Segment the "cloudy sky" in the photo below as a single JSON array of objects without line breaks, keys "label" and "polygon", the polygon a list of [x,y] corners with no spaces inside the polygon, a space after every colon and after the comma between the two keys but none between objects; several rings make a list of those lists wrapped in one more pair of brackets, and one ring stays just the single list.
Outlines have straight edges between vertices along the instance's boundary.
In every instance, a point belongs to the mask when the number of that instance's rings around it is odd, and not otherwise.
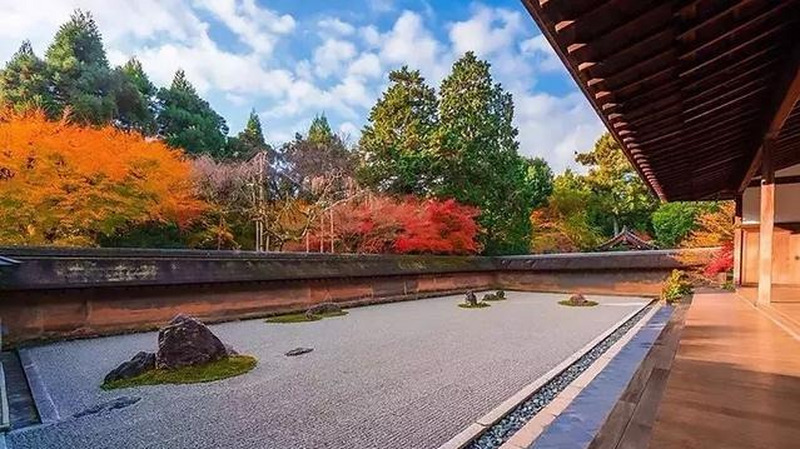
[{"label": "cloudy sky", "polygon": [[356,140],[370,108],[386,86],[388,71],[406,64],[419,70],[436,88],[456,58],[470,49],[491,62],[494,78],[514,95],[522,153],[544,157],[557,172],[574,165],[573,151],[589,149],[603,127],[518,0],[486,0],[473,2],[458,0],[213,0],[0,0],[0,61],[6,61],[27,37],[39,55],[43,55],[54,33],[76,7],[92,12],[100,27],[111,63],[119,64],[135,54],[158,86],[168,84],[177,68],[183,68],[196,87],[227,120],[232,133],[239,132],[251,107],[261,115],[269,142],[280,144],[306,128],[314,115],[325,112],[334,128]]}]

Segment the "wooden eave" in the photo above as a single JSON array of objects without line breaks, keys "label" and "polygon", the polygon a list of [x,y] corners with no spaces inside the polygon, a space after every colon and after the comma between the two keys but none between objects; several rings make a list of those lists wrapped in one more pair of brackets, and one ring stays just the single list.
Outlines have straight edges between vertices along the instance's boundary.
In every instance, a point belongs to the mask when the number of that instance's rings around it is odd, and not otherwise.
[{"label": "wooden eave", "polygon": [[775,170],[800,163],[800,0],[671,0],[522,0],[525,6],[612,135],[621,145],[628,158],[655,195],[668,200],[730,199],[747,186],[760,167],[761,148],[767,138],[773,142]]}]

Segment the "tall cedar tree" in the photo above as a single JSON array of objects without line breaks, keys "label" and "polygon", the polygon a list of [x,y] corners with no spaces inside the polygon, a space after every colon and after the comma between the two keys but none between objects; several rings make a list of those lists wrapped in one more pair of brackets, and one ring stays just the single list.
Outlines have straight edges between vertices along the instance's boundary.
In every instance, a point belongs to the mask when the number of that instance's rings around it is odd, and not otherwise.
[{"label": "tall cedar tree", "polygon": [[71,119],[80,123],[99,124],[111,123],[116,111],[115,96],[116,80],[109,66],[99,30],[91,14],[76,10],[71,16],[69,21],[61,26],[45,55],[45,59],[52,77],[55,108],[54,112],[57,116],[68,106],[71,110]]},{"label": "tall cedar tree", "polygon": [[417,69],[412,71],[405,66],[389,73],[390,85],[372,109],[369,116],[369,124],[364,127],[359,145],[361,163],[358,172],[358,177],[362,184],[390,194],[425,194],[430,191],[432,178],[430,168],[431,148],[432,138],[438,125],[437,112],[438,103],[435,90],[427,85]]},{"label": "tall cedar tree", "polygon": [[156,117],[156,99],[157,89],[144,71],[140,62],[136,58],[132,58],[122,66],[116,68],[115,73],[117,80],[116,100],[117,114],[115,122],[116,126],[125,130],[134,130],[146,135],[153,135],[157,132]]},{"label": "tall cedar tree", "polygon": [[158,93],[159,113],[157,119],[159,135],[163,137],[170,146],[185,149],[188,153],[193,155],[206,154],[216,158],[225,158],[226,136],[228,128],[224,119],[212,109],[208,102],[201,98],[187,79],[183,70],[177,70],[170,87],[160,89]]},{"label": "tall cedar tree", "polygon": [[528,170],[528,164],[518,154],[517,130],[512,123],[514,113],[512,96],[492,80],[489,63],[478,59],[471,51],[454,63],[451,74],[443,81],[440,91],[439,120],[436,155],[432,163],[437,179],[435,193],[441,197],[452,197],[465,204],[476,206],[481,210],[479,221],[486,233],[483,237],[485,250],[488,254],[519,253],[527,252],[530,235],[529,212],[547,197],[536,198],[527,178],[537,172]]},{"label": "tall cedar tree", "polygon": [[615,235],[625,226],[631,229],[650,232],[650,216],[658,205],[656,198],[652,196],[625,156],[620,146],[609,133],[605,133],[595,143],[591,151],[575,155],[578,162],[590,168],[584,179],[596,197],[592,204],[592,219],[607,237]]},{"label": "tall cedar tree", "polygon": [[251,158],[261,152],[266,152],[271,163],[274,159],[274,151],[271,146],[266,143],[260,119],[254,108],[250,113],[246,126],[236,137],[229,138],[228,143],[228,151],[225,153],[228,158],[240,160],[246,160]]},{"label": "tall cedar tree", "polygon": [[30,42],[26,40],[0,72],[0,102],[17,110],[24,110],[37,108],[52,113],[54,108],[53,99],[50,89],[50,82],[46,64],[34,54]]}]

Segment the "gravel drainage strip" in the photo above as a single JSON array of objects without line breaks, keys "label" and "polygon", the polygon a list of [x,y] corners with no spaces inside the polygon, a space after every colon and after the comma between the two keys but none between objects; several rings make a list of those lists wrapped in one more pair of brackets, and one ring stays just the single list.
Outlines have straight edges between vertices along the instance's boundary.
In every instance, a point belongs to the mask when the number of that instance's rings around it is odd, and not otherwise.
[{"label": "gravel drainage strip", "polygon": [[438,449],[498,449],[528,422],[549,404],[576,379],[601,357],[617,342],[625,336],[637,323],[657,306],[654,301],[627,317],[558,366],[510,398],[491,412],[478,420],[458,435],[443,445]]}]

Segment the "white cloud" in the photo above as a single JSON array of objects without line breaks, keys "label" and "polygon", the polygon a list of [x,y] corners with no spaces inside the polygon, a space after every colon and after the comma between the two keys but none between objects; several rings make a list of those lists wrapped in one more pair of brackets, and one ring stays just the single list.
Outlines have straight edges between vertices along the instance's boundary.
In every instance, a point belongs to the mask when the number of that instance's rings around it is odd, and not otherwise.
[{"label": "white cloud", "polygon": [[368,48],[375,48],[379,46],[381,42],[381,37],[379,32],[375,26],[369,25],[370,26],[363,27],[359,29],[359,33],[364,42]]},{"label": "white cloud", "polygon": [[323,35],[327,37],[327,33],[332,33],[337,35],[346,36],[352,35],[355,31],[355,27],[352,25],[337,18],[326,18],[319,21],[317,25]]},{"label": "white cloud", "polygon": [[370,53],[363,53],[356,59],[352,63],[349,67],[347,72],[349,76],[357,77],[372,78],[380,76],[382,73],[381,62],[377,55]]},{"label": "white cloud", "polygon": [[325,42],[314,51],[314,60],[316,74],[322,77],[326,77],[339,71],[344,64],[356,56],[357,52],[355,45],[348,41],[332,38],[324,41]]},{"label": "white cloud", "polygon": [[389,32],[382,36],[382,44],[380,54],[381,58],[394,65],[406,64],[413,69],[418,69],[429,79],[437,81],[443,77],[446,71],[446,65],[443,53],[443,46],[424,25],[420,15],[410,11],[404,11]]},{"label": "white cloud", "polygon": [[81,9],[92,13],[102,33],[107,49],[131,50],[141,41],[158,35],[161,39],[188,41],[206,32],[206,25],[201,22],[186,3],[175,0],[139,0],[135,1],[77,0],[68,2],[63,0],[9,1],[4,0],[0,9],[0,58],[6,60],[16,50],[23,39],[30,39],[37,54],[42,56],[60,25],[68,20],[71,13],[76,9]]},{"label": "white cloud", "polygon": [[285,69],[264,69],[258,56],[254,54],[242,55],[222,51],[212,40],[206,38],[200,39],[191,46],[180,44],[166,44],[156,47],[143,49],[137,56],[156,83],[164,85],[169,83],[177,69],[181,68],[185,71],[189,80],[203,93],[213,89],[225,92],[258,94],[273,97],[280,96],[294,81],[293,75]]},{"label": "white cloud", "polygon": [[394,0],[367,0],[369,6],[372,11],[379,13],[385,13],[393,11],[395,9]]},{"label": "white cloud", "polygon": [[352,138],[360,133],[359,127],[353,123],[348,121],[343,123],[339,126],[339,133],[344,136]]},{"label": "white cloud", "polygon": [[551,95],[544,93],[515,95],[515,120],[519,130],[520,152],[530,156],[540,156],[547,160],[555,172],[560,172],[567,168],[579,168],[574,159],[574,152],[590,149],[596,139],[603,131],[603,125],[581,93],[574,93],[561,97]]},{"label": "white cloud", "polygon": [[293,31],[296,25],[293,16],[286,14],[280,15],[270,10],[259,7],[254,0],[196,0],[197,5],[212,13],[239,37],[240,41],[252,48],[255,52],[265,55],[271,55],[279,36]]},{"label": "white cloud", "polygon": [[469,51],[474,51],[477,55],[485,57],[507,48],[515,45],[517,37],[524,31],[519,13],[503,9],[493,9],[483,6],[478,6],[474,15],[468,20],[452,24],[449,34],[455,52],[459,55]]},{"label": "white cloud", "polygon": [[555,51],[543,35],[540,34],[532,38],[523,41],[520,45],[520,49],[523,54],[534,57],[536,60],[538,68],[543,71],[554,71],[561,70],[562,66],[558,57]]}]

